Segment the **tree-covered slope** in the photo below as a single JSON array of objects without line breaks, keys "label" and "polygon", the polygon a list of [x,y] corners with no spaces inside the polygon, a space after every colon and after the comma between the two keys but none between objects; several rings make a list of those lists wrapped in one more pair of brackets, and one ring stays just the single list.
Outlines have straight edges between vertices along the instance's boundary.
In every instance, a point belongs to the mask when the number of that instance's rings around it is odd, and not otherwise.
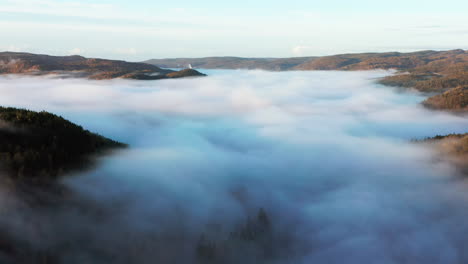
[{"label": "tree-covered slope", "polygon": [[468,111],[468,85],[466,86],[461,86],[447,91],[441,94],[436,95],[427,99],[422,103],[427,107],[433,109],[441,110],[464,111]]},{"label": "tree-covered slope", "polygon": [[37,112],[21,109],[0,107],[0,161],[7,173],[13,178],[42,179],[48,179],[57,177],[70,170],[88,166],[90,161],[91,155],[115,148],[126,147],[123,144],[90,132],[66,120],[59,116],[45,112]]}]

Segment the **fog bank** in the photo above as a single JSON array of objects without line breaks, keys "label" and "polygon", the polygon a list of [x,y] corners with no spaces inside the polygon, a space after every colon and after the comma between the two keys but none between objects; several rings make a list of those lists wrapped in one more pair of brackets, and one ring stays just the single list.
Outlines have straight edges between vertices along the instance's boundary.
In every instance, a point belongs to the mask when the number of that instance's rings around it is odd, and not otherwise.
[{"label": "fog bank", "polygon": [[[0,105],[51,111],[102,135],[130,144],[130,149],[103,158],[96,169],[68,177],[63,182],[74,194],[50,208],[36,209],[7,189],[2,191],[2,210],[9,216],[0,221],[0,229],[31,247],[55,253],[60,263],[216,263],[467,263],[468,199],[467,185],[450,164],[436,159],[431,148],[408,141],[441,134],[466,132],[468,117],[426,110],[419,105],[424,95],[409,91],[404,93],[374,83],[375,79],[390,74],[384,71],[364,72],[306,72],[210,71],[207,78],[152,81],[58,79],[39,77],[20,78],[11,76],[0,78]],[[260,207],[266,212],[271,226],[260,215]],[[243,234],[249,229],[248,239]]]}]

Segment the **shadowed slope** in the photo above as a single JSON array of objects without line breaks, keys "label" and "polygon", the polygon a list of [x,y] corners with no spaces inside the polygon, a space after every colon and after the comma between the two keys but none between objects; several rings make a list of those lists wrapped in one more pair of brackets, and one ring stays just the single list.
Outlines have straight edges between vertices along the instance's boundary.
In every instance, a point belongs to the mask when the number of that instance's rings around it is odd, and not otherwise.
[{"label": "shadowed slope", "polygon": [[90,155],[97,154],[110,149],[125,147],[125,145],[90,132],[58,116],[45,112],[36,112],[20,109],[0,107],[0,119],[3,123],[0,127],[0,161],[6,168],[10,175],[14,178],[37,178],[42,180],[56,177],[61,175],[70,170],[88,166],[90,163]]}]

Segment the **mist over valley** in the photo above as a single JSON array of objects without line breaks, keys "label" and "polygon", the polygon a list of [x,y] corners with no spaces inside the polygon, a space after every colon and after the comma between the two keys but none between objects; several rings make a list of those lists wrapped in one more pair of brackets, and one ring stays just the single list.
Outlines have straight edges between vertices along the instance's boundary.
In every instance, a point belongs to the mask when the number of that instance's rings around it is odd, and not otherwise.
[{"label": "mist over valley", "polygon": [[443,155],[431,144],[415,141],[438,135],[467,133],[468,120],[464,114],[430,110],[420,103],[428,96],[415,90],[402,90],[377,84],[379,79],[393,73],[384,70],[347,72],[329,71],[300,71],[276,72],[237,70],[201,70],[208,77],[158,81],[65,79],[52,76],[27,76],[7,75],[0,77],[0,105],[54,113],[93,132],[129,145],[97,158],[95,166],[60,177],[57,183],[66,194],[14,187],[6,183],[1,186],[0,207],[4,216],[0,222],[0,255],[3,263],[343,263],[467,263],[466,245],[468,194],[465,173],[449,155]]}]

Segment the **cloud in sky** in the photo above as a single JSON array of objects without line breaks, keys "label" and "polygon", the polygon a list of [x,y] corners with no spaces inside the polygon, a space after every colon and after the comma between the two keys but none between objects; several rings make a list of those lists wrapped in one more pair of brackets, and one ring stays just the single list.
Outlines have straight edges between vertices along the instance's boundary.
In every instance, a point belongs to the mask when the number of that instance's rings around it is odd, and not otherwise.
[{"label": "cloud in sky", "polygon": [[84,50],[79,48],[74,48],[70,50],[69,53],[71,55],[79,55],[84,53]]},{"label": "cloud in sky", "polygon": [[21,52],[27,49],[27,47],[25,46],[21,47],[21,46],[12,45],[2,46],[0,44],[0,50],[10,51],[15,52]]},{"label": "cloud in sky", "polygon": [[328,52],[326,47],[315,46],[311,45],[295,45],[291,50],[292,55],[295,56],[299,57],[301,56],[305,56],[316,53],[321,53],[325,52],[325,54],[329,53],[330,51],[329,49]]},{"label": "cloud in sky", "polygon": [[118,48],[114,50],[116,51],[115,52],[119,54],[126,55],[136,55],[138,53],[137,49],[133,48]]}]

